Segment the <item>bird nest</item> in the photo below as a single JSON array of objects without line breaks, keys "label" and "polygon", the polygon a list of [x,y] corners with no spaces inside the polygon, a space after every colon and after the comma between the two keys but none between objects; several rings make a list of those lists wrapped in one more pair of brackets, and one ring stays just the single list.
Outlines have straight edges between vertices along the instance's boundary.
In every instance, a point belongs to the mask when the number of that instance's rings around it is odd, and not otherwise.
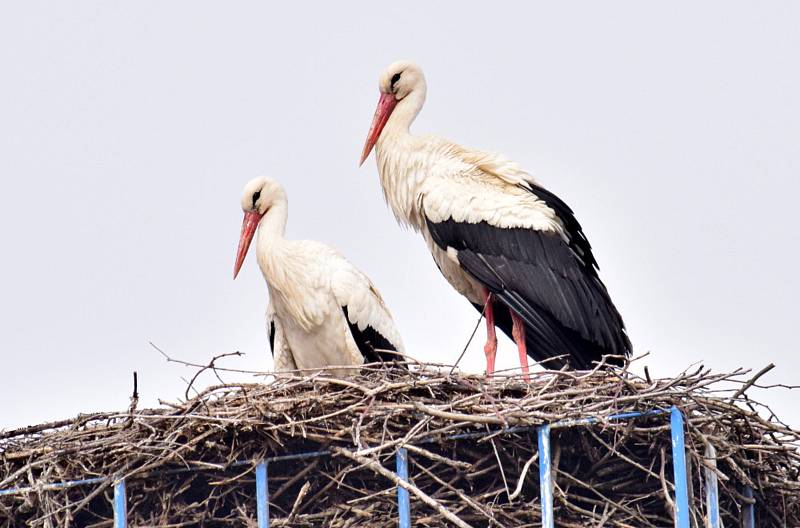
[{"label": "bird nest", "polygon": [[[640,378],[626,369],[611,371],[547,371],[533,374],[530,383],[513,376],[488,378],[420,364],[409,369],[367,368],[356,378],[279,375],[262,384],[217,384],[180,403],[166,403],[158,409],[82,415],[70,420],[0,433],[0,526],[111,526],[113,483],[125,477],[130,526],[256,526],[254,466],[260,460],[269,459],[269,503],[271,526],[379,527],[397,525],[395,454],[399,447],[407,448],[411,510],[414,526],[539,526],[541,517],[536,426],[591,416],[599,420],[594,424],[552,429],[551,439],[555,516],[557,526],[672,526],[674,495],[669,415],[649,414],[627,420],[612,419],[618,413],[680,408],[685,418],[690,510],[696,527],[706,515],[707,472],[717,474],[721,515],[726,526],[737,525],[744,506],[753,502],[742,490],[753,488],[758,526],[800,526],[800,433],[786,426],[744,394],[757,379],[744,370],[717,374],[701,367],[669,379]],[[59,488],[51,483],[106,476],[79,486]],[[314,453],[306,458],[279,457],[300,453]],[[709,444],[717,454],[709,458]]]}]

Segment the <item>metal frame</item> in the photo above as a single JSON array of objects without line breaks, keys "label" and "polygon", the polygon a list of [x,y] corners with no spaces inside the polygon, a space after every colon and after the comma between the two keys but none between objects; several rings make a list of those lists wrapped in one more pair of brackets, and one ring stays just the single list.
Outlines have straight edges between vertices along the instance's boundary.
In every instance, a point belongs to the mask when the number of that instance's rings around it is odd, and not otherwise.
[{"label": "metal frame", "polygon": [[537,433],[538,441],[539,463],[540,493],[540,501],[542,508],[542,524],[543,528],[554,528],[553,500],[553,486],[551,468],[550,433],[551,425],[544,425],[539,428]]},{"label": "metal frame", "polygon": [[685,455],[685,449],[684,426],[683,415],[677,407],[673,406],[670,412],[671,434],[672,444],[673,474],[675,489],[675,524],[676,528],[690,528],[689,519],[689,510],[687,476],[687,471]]},{"label": "metal frame", "polygon": [[[399,523],[399,528],[411,528],[410,505],[410,497],[407,489],[398,485],[397,490],[398,513]],[[408,473],[408,454],[406,448],[400,447],[396,454],[396,471],[399,478],[404,481],[408,482],[409,478]]]},{"label": "metal frame", "polygon": [[127,508],[126,487],[124,479],[120,479],[114,486],[114,494],[113,511],[114,515],[113,524],[114,528],[126,528],[127,524]]},{"label": "metal frame", "polygon": [[744,506],[742,513],[742,522],[743,528],[755,528],[755,499],[752,486],[745,486],[744,491],[744,496],[749,499],[753,499],[753,502]]},{"label": "metal frame", "polygon": [[718,478],[716,472],[716,451],[712,444],[707,443],[704,457],[708,465],[704,470],[707,491],[706,500],[707,522],[708,528],[721,528],[718,494]]},{"label": "metal frame", "polygon": [[267,462],[262,461],[256,465],[255,471],[256,479],[256,492],[257,514],[257,524],[258,528],[269,528],[269,506],[268,497],[269,499],[268,483]]},{"label": "metal frame", "polygon": [[[629,412],[612,415],[603,419],[595,417],[565,420],[536,427],[520,426],[486,432],[464,433],[448,436],[448,440],[479,438],[500,433],[507,434],[537,431],[539,462],[540,496],[543,528],[554,528],[554,504],[550,446],[551,431],[555,429],[669,414],[671,437],[675,496],[675,528],[690,528],[687,474],[683,414],[674,406],[668,410],[657,409],[643,412]],[[84,485],[114,482],[113,510],[114,514],[114,528],[127,528],[126,479],[111,477],[95,477],[91,478],[0,490],[0,496],[18,494],[35,491],[55,490]],[[269,508],[268,467],[270,462],[315,458],[332,455],[331,451],[323,450],[271,457],[255,462],[257,524],[258,528],[269,528]],[[707,468],[705,473],[707,494],[708,526],[712,528],[720,528],[717,476],[715,471]],[[410,497],[407,489],[398,484],[397,493],[399,528],[411,528]],[[755,528],[755,499],[750,486],[744,488],[744,496],[753,500],[742,508],[743,527]],[[408,465],[410,461],[406,447],[399,447],[396,453],[396,473],[399,479],[409,482]],[[137,478],[210,470],[207,468],[180,468],[137,475]],[[255,464],[252,460],[235,461],[222,469]],[[716,455],[711,445],[706,448],[706,457],[713,460]],[[429,439],[420,443],[434,443],[437,439]]]}]

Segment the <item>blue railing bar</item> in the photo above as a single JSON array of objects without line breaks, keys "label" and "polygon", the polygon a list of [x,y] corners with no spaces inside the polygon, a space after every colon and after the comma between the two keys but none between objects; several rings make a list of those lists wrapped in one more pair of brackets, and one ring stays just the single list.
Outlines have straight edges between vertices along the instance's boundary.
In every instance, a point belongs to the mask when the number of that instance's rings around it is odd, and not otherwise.
[{"label": "blue railing bar", "polygon": [[[718,478],[716,472],[710,467],[704,467],[706,486],[706,507],[708,518],[708,528],[721,528],[719,506],[718,483]],[[705,452],[706,464],[711,465],[716,469],[716,451],[711,443],[707,443]]]},{"label": "blue railing bar", "polygon": [[[105,482],[112,479],[104,476],[85,479],[74,480],[45,484],[38,486],[29,486],[0,490],[0,496],[18,494],[36,491],[47,491]],[[235,462],[214,468],[206,466],[198,467],[174,468],[170,469],[153,471],[141,474],[135,475],[134,478],[147,478],[157,476],[177,474],[196,471],[223,471],[230,468],[253,465],[254,460],[233,461]],[[330,455],[330,451],[325,450],[277,456],[263,459],[266,462],[276,462],[300,459],[312,458]]]},{"label": "blue railing bar", "polygon": [[743,528],[756,528],[755,519],[755,499],[753,489],[751,486],[745,486],[744,491],[744,496],[749,499],[753,499],[753,503],[744,503],[742,510],[742,517],[743,515],[742,524]]},{"label": "blue railing bar", "polygon": [[[466,433],[460,433],[444,437],[443,440],[458,440],[479,438],[499,434],[511,434],[521,432],[528,432],[536,430],[540,426],[514,426],[512,427],[499,429],[490,431],[486,431]],[[441,440],[438,438],[433,437],[431,438],[427,438],[418,442],[414,444],[424,444],[435,443]]]},{"label": "blue railing bar", "polygon": [[[29,486],[0,490],[0,496],[17,494],[40,490],[46,491],[105,482],[112,479],[106,476],[44,484],[40,486]],[[563,420],[550,424],[550,428],[561,428],[576,425],[588,425],[604,421],[609,421],[664,414],[664,410],[657,409],[649,411],[620,413],[603,418],[592,417]],[[442,440],[457,440],[478,438],[501,434],[508,434],[529,432],[537,429],[541,426],[514,426],[512,427],[487,431],[454,434],[443,438],[428,438],[417,443],[422,444],[436,443]],[[331,451],[325,450],[285,455],[281,455],[263,459],[264,462],[276,462],[312,458],[331,455]],[[177,474],[195,471],[212,471],[216,469],[203,466],[152,471],[134,476],[134,478],[147,478],[162,475]],[[224,470],[230,468],[251,465],[256,461],[253,460],[240,460],[221,466],[215,470]]]},{"label": "blue railing bar", "polygon": [[[631,418],[655,416],[666,414],[670,411],[660,409],[645,411],[634,411],[610,415],[604,418],[598,417],[590,417],[575,419],[565,419],[549,424],[551,429],[556,428],[562,428],[581,425],[590,425],[605,421],[617,421]],[[466,433],[461,433],[445,437],[444,440],[455,440],[479,438],[496,434],[509,434],[534,431],[541,426],[514,426],[511,427],[489,431]],[[430,438],[417,442],[419,444],[434,443],[440,440],[436,438]]]},{"label": "blue railing bar", "polygon": [[[278,462],[290,460],[313,458],[330,455],[332,453],[326,449],[321,451],[313,451],[294,454],[274,456],[262,459],[263,462]],[[225,467],[235,467],[248,465],[252,465],[253,460],[244,460],[240,461],[236,461],[229,464]]]},{"label": "blue railing bar", "polygon": [[257,513],[257,524],[258,528],[269,528],[269,505],[268,501],[269,497],[267,469],[267,462],[263,461],[256,465],[255,471],[256,477],[256,491]]},{"label": "blue railing bar", "polygon": [[315,451],[296,454],[282,455],[270,457],[264,460],[271,462],[276,462],[292,460],[300,459],[313,458],[329,455],[332,453],[326,449],[322,451]]},{"label": "blue railing bar", "polygon": [[550,429],[570,427],[581,425],[592,425],[604,421],[615,421],[633,418],[662,415],[667,413],[667,411],[659,409],[647,411],[634,411],[610,415],[604,418],[594,417],[590,417],[574,419],[565,419],[550,424]]},{"label": "blue railing bar", "polygon": [[[411,528],[410,511],[410,500],[408,490],[399,485],[397,487],[397,495],[399,518],[399,528]],[[400,447],[396,454],[396,471],[399,478],[404,481],[408,482],[408,456],[407,449]]]},{"label": "blue railing bar", "polygon": [[[31,486],[12,488],[0,490],[0,496],[11,495],[37,491],[48,491],[85,485],[101,483],[111,480],[111,477],[103,476],[84,479],[72,480],[45,484],[38,486]],[[148,472],[143,474],[135,475],[135,478],[144,478],[156,476],[177,474],[195,471],[204,471],[223,470],[231,468],[249,465],[253,464],[254,460],[244,460],[240,461],[235,461],[226,465],[222,465],[218,468],[202,467],[197,467],[177,468]],[[330,451],[325,450],[286,455],[282,455],[263,459],[266,462],[275,462],[299,459],[312,458],[323,456],[330,455]]]},{"label": "blue railing bar", "polygon": [[538,432],[538,442],[540,485],[540,497],[542,516],[542,528],[554,528],[553,501],[553,485],[551,475],[550,442],[550,425],[544,425],[539,427]]},{"label": "blue railing bar", "polygon": [[127,528],[127,511],[126,488],[125,479],[121,479],[114,484],[113,511],[113,524],[114,528]]},{"label": "blue railing bar", "polygon": [[83,485],[93,484],[105,482],[112,479],[109,477],[104,476],[102,477],[98,477],[45,484],[38,486],[30,486],[15,488],[11,488],[4,490],[0,490],[0,496],[17,494],[41,490],[42,491],[47,491],[73,487]]},{"label": "blue railing bar", "polygon": [[670,415],[674,482],[675,488],[675,524],[676,528],[690,528],[689,515],[688,490],[685,450],[684,427],[684,421],[682,413],[676,406],[671,407]]},{"label": "blue railing bar", "polygon": [[[590,425],[605,421],[617,421],[632,418],[663,415],[669,412],[662,409],[656,409],[647,411],[634,411],[610,415],[604,418],[598,417],[590,417],[574,419],[565,419],[549,424],[551,429],[568,427],[582,425]],[[541,426],[515,426],[487,432],[461,433],[445,437],[445,440],[453,440],[478,438],[495,434],[511,434],[519,432],[527,432],[536,430]],[[439,440],[435,438],[430,438],[417,443],[432,443]]]}]

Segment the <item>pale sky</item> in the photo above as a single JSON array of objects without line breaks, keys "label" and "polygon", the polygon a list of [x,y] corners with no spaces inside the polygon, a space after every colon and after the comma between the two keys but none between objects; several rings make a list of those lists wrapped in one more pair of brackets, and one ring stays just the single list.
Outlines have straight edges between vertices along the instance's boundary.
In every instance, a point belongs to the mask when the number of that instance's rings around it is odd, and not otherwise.
[{"label": "pale sky", "polygon": [[[441,278],[419,235],[400,230],[383,201],[372,157],[359,169],[356,165],[378,96],[377,74],[397,58],[415,59],[428,79],[428,101],[412,130],[443,135],[464,145],[501,152],[518,162],[573,207],[595,249],[605,283],[628,326],[637,353],[652,352],[645,361],[654,375],[667,376],[700,361],[717,370],[778,364],[764,381],[798,385],[798,236],[794,224],[800,167],[800,2],[518,2],[460,2],[282,3],[272,8],[264,2],[5,2],[0,11],[0,160],[2,164],[0,293],[0,429],[92,412],[127,408],[133,370],[138,371],[142,406],[181,397],[190,370],[166,363],[147,341],[180,358],[203,363],[214,355],[241,349],[247,356],[223,363],[234,368],[271,369],[264,318],[268,292],[252,254],[235,283],[231,278],[242,213],[238,202],[243,185],[255,175],[270,175],[285,184],[291,201],[287,237],[316,239],[337,247],[374,280],[394,314],[411,356],[454,362],[476,322],[476,311]],[[800,408],[788,390],[757,394],[793,425],[800,426]],[[473,371],[484,369],[482,327],[462,364]],[[498,366],[516,366],[515,347],[501,340]]]}]

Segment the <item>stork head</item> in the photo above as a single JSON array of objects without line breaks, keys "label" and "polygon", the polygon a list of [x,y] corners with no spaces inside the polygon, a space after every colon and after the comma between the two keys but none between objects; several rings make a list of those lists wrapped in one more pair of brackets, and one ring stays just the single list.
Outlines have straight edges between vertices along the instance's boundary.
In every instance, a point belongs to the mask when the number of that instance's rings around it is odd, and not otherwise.
[{"label": "stork head", "polygon": [[[359,165],[363,164],[381,135],[381,133],[399,102],[408,99],[415,99],[417,106],[412,111],[409,121],[415,116],[424,100],[426,89],[425,77],[420,67],[412,61],[398,61],[393,63],[381,73],[379,80],[380,97],[360,160]],[[415,95],[420,97],[410,97]]]},{"label": "stork head", "polygon": [[256,230],[262,218],[278,200],[285,200],[285,192],[279,183],[267,177],[257,177],[247,183],[244,190],[241,202],[244,216],[234,269],[234,279],[236,278],[246,256]]}]

